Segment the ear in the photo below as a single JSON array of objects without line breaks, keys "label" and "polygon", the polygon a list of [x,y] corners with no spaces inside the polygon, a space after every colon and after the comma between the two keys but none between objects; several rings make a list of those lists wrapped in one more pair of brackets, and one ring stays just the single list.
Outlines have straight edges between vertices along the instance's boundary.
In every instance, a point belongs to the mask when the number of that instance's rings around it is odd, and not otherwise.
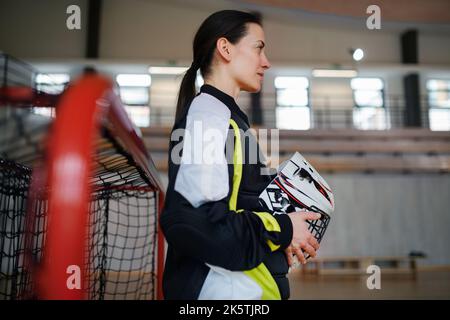
[{"label": "ear", "polygon": [[231,61],[232,48],[232,45],[226,38],[222,37],[218,39],[216,43],[216,48],[219,55],[221,57],[226,61],[228,62]]}]

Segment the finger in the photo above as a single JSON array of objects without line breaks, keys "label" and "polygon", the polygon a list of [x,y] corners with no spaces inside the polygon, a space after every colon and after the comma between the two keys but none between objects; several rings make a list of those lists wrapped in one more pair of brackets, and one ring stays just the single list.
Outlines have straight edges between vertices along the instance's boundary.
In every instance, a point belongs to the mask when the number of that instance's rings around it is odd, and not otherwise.
[{"label": "finger", "polygon": [[296,256],[300,263],[305,264],[306,264],[306,258],[304,256],[303,251],[299,248],[294,248],[294,251]]},{"label": "finger", "polygon": [[317,251],[319,249],[320,245],[316,238],[315,237],[311,235],[311,236],[308,241],[311,246]]},{"label": "finger", "polygon": [[316,256],[316,250],[308,243],[307,243],[301,248],[313,258]]},{"label": "finger", "polygon": [[292,249],[293,248],[289,247],[285,250],[285,252],[287,259],[287,260],[289,267],[292,266],[293,262],[293,258],[292,255],[293,257]]},{"label": "finger", "polygon": [[316,212],[305,212],[304,211],[303,216],[305,219],[306,220],[317,220],[321,218],[321,214]]}]

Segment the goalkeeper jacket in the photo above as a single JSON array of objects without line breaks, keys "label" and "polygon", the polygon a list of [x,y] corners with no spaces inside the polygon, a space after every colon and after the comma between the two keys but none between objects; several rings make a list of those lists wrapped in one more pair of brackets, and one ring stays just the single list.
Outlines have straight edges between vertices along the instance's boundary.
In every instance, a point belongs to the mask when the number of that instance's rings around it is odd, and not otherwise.
[{"label": "goalkeeper jacket", "polygon": [[265,172],[266,167],[255,136],[249,132],[248,118],[240,109],[232,97],[210,85],[203,85],[199,93],[173,127],[169,149],[169,179],[164,208],[160,218],[160,224],[168,244],[163,280],[163,290],[165,299],[289,299],[288,266],[284,251],[292,241],[292,224],[288,215],[274,215],[263,210],[258,200],[259,195],[274,177]]}]

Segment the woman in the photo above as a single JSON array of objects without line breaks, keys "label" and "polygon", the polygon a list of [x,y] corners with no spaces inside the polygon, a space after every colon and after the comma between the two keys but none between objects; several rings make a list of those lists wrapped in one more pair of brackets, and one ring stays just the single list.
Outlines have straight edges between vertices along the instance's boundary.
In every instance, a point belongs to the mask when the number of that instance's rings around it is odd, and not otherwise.
[{"label": "woman", "polygon": [[[240,91],[259,92],[264,73],[271,66],[264,52],[265,43],[264,34],[259,18],[249,13],[227,10],[214,13],[203,22],[196,34],[193,45],[193,61],[181,83],[169,154],[169,182],[164,210],[160,222],[168,243],[168,249],[163,281],[165,299],[289,299],[289,286],[286,275],[294,253],[305,264],[304,251],[314,258],[319,245],[309,232],[305,220],[319,219],[319,215],[313,212],[279,215],[263,212],[258,202],[258,196],[271,180],[271,176],[261,174],[265,166],[259,158],[253,163],[247,160],[253,156],[251,145],[256,145],[256,154],[260,153],[255,138],[244,133],[249,129],[248,119],[235,102]],[[199,69],[205,81],[199,94],[195,96],[195,78]],[[233,148],[227,148],[229,140],[234,143]]]}]

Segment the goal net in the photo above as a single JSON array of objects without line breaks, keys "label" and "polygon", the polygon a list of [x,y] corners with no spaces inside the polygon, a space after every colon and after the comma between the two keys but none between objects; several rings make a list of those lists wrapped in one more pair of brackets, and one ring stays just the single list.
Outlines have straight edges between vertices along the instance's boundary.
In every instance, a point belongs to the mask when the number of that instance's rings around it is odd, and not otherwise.
[{"label": "goal net", "polygon": [[[34,82],[35,72],[31,67],[6,55],[0,55],[0,70],[4,70],[0,80],[0,299],[161,299],[161,276],[164,250],[162,236],[158,229],[158,217],[163,201],[162,187],[157,172],[137,130],[128,118],[119,99],[114,93],[111,80],[96,74],[85,75],[69,85],[62,95],[51,94],[37,90]],[[37,107],[49,109],[44,117]]]}]

